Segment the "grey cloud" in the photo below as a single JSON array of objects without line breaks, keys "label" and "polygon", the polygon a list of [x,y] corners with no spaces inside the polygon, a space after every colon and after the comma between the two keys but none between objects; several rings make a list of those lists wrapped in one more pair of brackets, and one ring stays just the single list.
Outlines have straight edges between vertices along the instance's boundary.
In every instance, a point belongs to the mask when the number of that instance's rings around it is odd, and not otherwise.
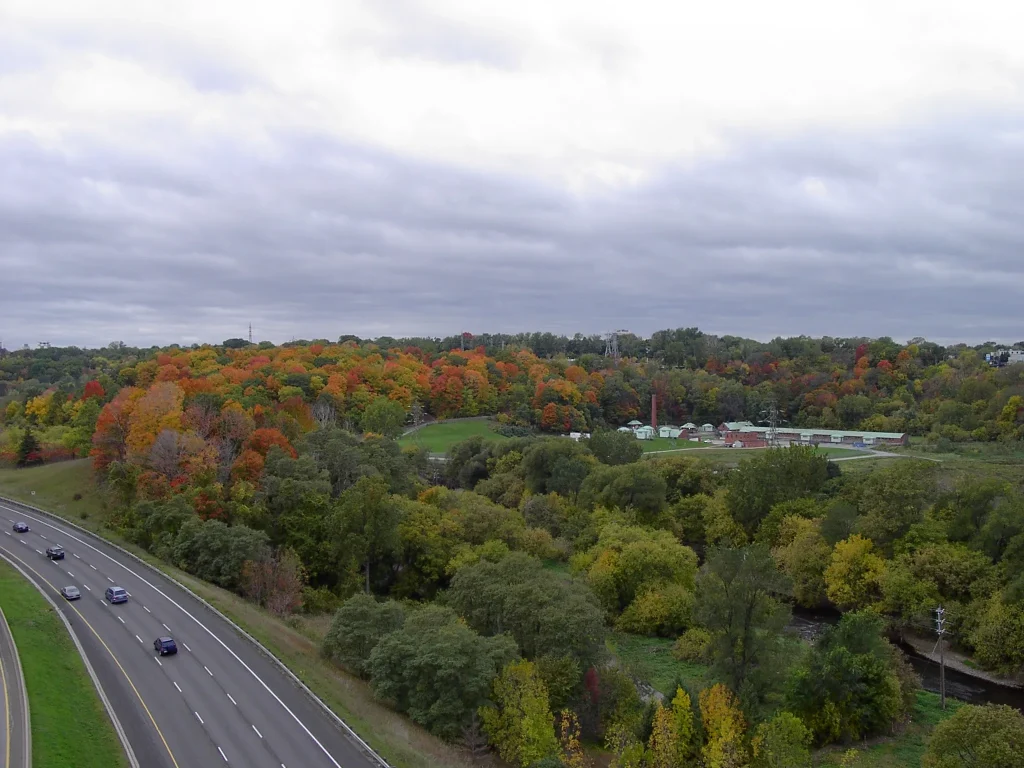
[{"label": "grey cloud", "polygon": [[[273,137],[274,152],[255,155],[227,141],[173,139],[159,156],[78,137],[58,152],[23,137],[0,139],[0,336],[4,341],[100,344],[116,339],[141,343],[212,341],[243,334],[250,320],[261,338],[444,334],[463,330],[597,332],[620,326],[642,333],[683,325],[759,338],[799,334],[925,336],[942,341],[1024,338],[1016,318],[1024,296],[1024,224],[1016,212],[1024,195],[1024,145],[1007,138],[1020,115],[976,115],[973,122],[934,120],[887,133],[806,134],[784,140],[736,134],[729,155],[663,171],[642,187],[579,198],[536,182],[416,161],[319,135],[281,132]],[[822,201],[801,185],[815,177],[829,194]]]}]

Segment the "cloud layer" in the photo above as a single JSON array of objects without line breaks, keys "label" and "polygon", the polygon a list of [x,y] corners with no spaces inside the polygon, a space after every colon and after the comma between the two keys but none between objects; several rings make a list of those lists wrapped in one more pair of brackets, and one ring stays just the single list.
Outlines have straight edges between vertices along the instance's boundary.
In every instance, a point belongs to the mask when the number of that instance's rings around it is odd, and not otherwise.
[{"label": "cloud layer", "polygon": [[1008,19],[961,18],[943,9],[831,19],[805,3],[784,3],[784,13],[759,18],[754,3],[667,20],[636,11],[629,18],[565,7],[557,17],[530,2],[505,19],[477,4],[403,2],[395,4],[301,3],[274,17],[196,3],[169,19],[159,5],[142,3],[128,20],[118,4],[79,2],[60,11],[13,3],[0,23],[0,237],[0,336],[6,344],[192,343],[243,335],[251,321],[259,338],[399,335],[540,329],[572,333],[627,328],[640,333],[683,325],[760,338],[800,334],[924,336],[938,340],[1024,340],[1015,318],[1024,299],[1024,108],[1024,61],[1007,34]]}]

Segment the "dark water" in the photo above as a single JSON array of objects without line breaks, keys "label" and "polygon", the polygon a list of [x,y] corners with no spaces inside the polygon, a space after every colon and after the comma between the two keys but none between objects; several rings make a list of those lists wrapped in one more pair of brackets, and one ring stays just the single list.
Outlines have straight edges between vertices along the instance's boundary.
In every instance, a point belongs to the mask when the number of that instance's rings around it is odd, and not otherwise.
[{"label": "dark water", "polygon": [[[975,704],[992,703],[1009,705],[1024,711],[1024,690],[1000,685],[953,670],[946,667],[946,696]],[[938,693],[940,673],[939,664],[919,655],[907,645],[897,644],[905,653],[908,660],[921,678],[922,687],[926,690]]]},{"label": "dark water", "polygon": [[[974,704],[994,703],[1007,705],[1024,710],[1024,690],[1001,685],[953,670],[946,667],[946,696]],[[826,626],[838,622],[839,613],[821,613],[795,610],[790,628],[808,640],[813,640]],[[939,664],[918,654],[911,646],[903,643],[896,643],[920,677],[924,690],[939,693],[940,672]]]}]

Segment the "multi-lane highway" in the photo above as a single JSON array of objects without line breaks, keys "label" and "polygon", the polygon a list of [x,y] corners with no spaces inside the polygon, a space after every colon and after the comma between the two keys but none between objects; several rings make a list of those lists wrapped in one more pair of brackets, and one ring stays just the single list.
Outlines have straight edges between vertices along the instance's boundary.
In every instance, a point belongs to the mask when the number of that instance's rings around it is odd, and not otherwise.
[{"label": "multi-lane highway", "polygon": [[[164,576],[99,539],[15,503],[0,500],[0,550],[57,600],[80,640],[138,761],[142,767],[203,768],[225,764],[257,768],[380,768],[380,761],[299,688],[279,667],[221,617]],[[161,658],[154,651],[153,640],[168,634],[177,641],[178,654]],[[130,594],[127,603],[111,604],[103,596],[109,586],[121,586]],[[78,586],[82,599],[67,603],[58,592],[64,585]],[[44,554],[50,545],[63,546],[66,559],[50,561]],[[32,530],[21,534],[12,530],[14,521],[25,521]]]},{"label": "multi-lane highway", "polygon": [[28,717],[28,704],[20,665],[13,638],[2,612],[0,612],[0,714],[4,718],[0,725],[0,767],[5,768],[30,768],[31,760],[31,735]]}]

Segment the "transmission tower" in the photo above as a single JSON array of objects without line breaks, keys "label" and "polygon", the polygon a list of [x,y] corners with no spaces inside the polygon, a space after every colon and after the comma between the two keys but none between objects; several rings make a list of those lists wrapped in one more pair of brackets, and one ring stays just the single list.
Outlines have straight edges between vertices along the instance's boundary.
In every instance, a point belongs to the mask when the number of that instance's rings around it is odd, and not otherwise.
[{"label": "transmission tower", "polygon": [[620,334],[626,334],[630,333],[628,330],[620,329],[605,334],[606,345],[605,350],[605,356],[610,357],[618,363],[620,353],[618,343],[618,338]]},{"label": "transmission tower", "polygon": [[769,429],[766,435],[766,442],[771,447],[777,446],[777,433],[780,422],[780,418],[776,401],[773,397],[762,411],[761,418],[762,422],[766,423]]}]

